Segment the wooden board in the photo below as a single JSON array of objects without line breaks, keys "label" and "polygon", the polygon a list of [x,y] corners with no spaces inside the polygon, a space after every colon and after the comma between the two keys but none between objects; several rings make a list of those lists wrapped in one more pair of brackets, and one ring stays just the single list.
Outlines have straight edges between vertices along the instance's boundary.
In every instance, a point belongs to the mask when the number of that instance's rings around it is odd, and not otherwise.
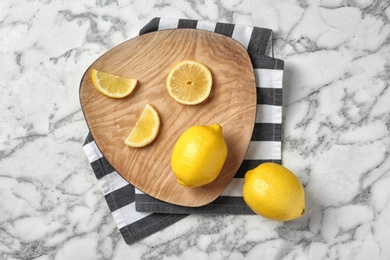
[{"label": "wooden board", "polygon": [[[82,79],[80,87],[80,101],[88,125],[97,145],[110,164],[128,181],[142,191],[158,199],[178,205],[195,207],[204,205],[216,199],[228,185],[242,162],[250,141],[254,125],[256,110],[256,85],[251,61],[244,47],[233,39],[211,32],[189,29],[176,29],[148,33],[125,42],[110,50],[95,61],[86,72]],[[170,166],[171,152],[178,137],[191,125],[208,125],[213,123],[220,124],[229,149],[228,158],[218,178],[210,184],[196,188],[187,188],[178,184]],[[213,74],[213,86],[211,94],[204,103],[193,106],[179,104],[168,95],[165,83],[168,72],[178,61],[190,59],[204,63]],[[160,114],[161,124],[159,134],[153,143],[143,148],[131,148],[125,145],[124,141],[147,103],[152,104]],[[123,99],[112,99],[104,96],[94,89],[91,79],[91,68],[139,80],[136,90],[129,96]]]}]

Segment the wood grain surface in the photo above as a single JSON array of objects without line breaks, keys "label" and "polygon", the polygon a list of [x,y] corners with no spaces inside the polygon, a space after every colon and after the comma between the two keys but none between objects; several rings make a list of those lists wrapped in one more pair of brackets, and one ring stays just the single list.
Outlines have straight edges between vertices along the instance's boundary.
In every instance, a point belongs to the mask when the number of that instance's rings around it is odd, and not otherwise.
[{"label": "wood grain surface", "polygon": [[[86,72],[82,79],[80,87],[80,102],[89,128],[97,145],[110,164],[128,181],[143,192],[163,201],[178,205],[194,207],[205,205],[218,197],[228,185],[242,162],[250,141],[254,125],[256,110],[256,85],[251,61],[244,47],[233,39],[211,32],[189,29],[176,29],[148,33],[125,42],[110,50],[95,61]],[[187,188],[179,185],[171,169],[170,160],[172,149],[179,136],[191,125],[208,125],[214,123],[220,124],[229,149],[228,158],[218,178],[210,184],[196,188]],[[165,83],[168,72],[178,61],[190,59],[204,63],[213,74],[213,85],[211,94],[205,102],[194,106],[182,105],[173,100],[167,92]],[[125,145],[124,141],[147,103],[152,104],[160,114],[161,124],[158,136],[150,145],[142,148],[132,148]],[[124,99],[114,99],[103,96],[93,86],[91,79],[91,68],[122,76],[137,79],[139,82],[134,92]]]}]

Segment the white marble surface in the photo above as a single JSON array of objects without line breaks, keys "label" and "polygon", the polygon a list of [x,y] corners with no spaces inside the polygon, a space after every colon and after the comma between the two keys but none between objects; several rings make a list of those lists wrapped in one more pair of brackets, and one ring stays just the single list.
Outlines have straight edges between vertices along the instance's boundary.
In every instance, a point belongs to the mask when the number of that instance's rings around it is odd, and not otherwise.
[{"label": "white marble surface", "polygon": [[[0,6],[0,259],[261,259],[390,259],[390,9],[388,0],[318,0],[252,1],[248,0],[158,1],[97,0],[93,1],[25,0],[21,1],[1,0]],[[125,245],[110,214],[96,180],[81,148],[87,129],[79,104],[78,87],[84,71],[97,58],[109,49],[133,36],[146,23],[155,16],[200,19],[256,25],[273,29],[275,41],[274,52],[277,57],[285,60],[284,95],[284,141],[283,156],[284,164],[298,175],[304,184],[307,197],[307,212],[301,219],[286,223],[265,220],[258,216],[191,216],[133,245]]]}]

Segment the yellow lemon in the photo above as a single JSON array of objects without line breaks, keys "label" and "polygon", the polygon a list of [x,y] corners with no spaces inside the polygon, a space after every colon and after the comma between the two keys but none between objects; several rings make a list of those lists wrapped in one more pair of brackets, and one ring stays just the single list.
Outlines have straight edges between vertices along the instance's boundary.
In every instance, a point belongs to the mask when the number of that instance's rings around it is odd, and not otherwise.
[{"label": "yellow lemon", "polygon": [[166,84],[167,90],[170,96],[178,102],[182,104],[189,105],[195,105],[200,103],[207,99],[210,94],[212,86],[212,75],[209,69],[203,64],[199,62],[190,60],[184,60],[175,65],[170,71],[167,77]]},{"label": "yellow lemon", "polygon": [[144,109],[137,121],[134,127],[129,134],[124,143],[129,146],[137,148],[139,147],[143,147],[151,143],[156,137],[159,131],[160,123],[160,118],[158,113],[156,109],[150,104],[146,104]]},{"label": "yellow lemon", "polygon": [[135,79],[131,79],[122,77],[94,69],[92,69],[91,76],[92,81],[95,88],[102,94],[109,97],[114,98],[124,98],[132,93],[136,86],[138,81]]},{"label": "yellow lemon", "polygon": [[196,187],[205,185],[215,180],[221,171],[226,159],[228,152],[228,148],[222,133],[222,127],[216,123],[208,126],[198,125],[188,128],[178,139],[174,146],[171,158],[171,165],[178,182],[182,185],[188,187]]},{"label": "yellow lemon", "polygon": [[245,176],[245,180],[243,188],[243,197],[248,206],[256,213],[268,219],[279,221],[286,221],[298,218],[303,215],[305,208],[305,198],[303,186],[297,177],[288,169],[278,164],[272,163],[265,163],[259,165],[254,169],[247,172]]}]

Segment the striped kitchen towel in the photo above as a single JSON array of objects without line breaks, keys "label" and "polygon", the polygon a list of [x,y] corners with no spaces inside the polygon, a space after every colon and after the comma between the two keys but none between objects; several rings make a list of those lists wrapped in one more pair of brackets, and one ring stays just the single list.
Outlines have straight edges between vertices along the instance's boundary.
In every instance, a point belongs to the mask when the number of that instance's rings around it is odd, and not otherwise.
[{"label": "striped kitchen towel", "polygon": [[135,187],[122,178],[108,162],[102,154],[93,139],[93,138],[90,132],[86,138],[83,148],[85,153],[103,192],[106,201],[119,230],[126,243],[129,244],[133,243],[167,227],[187,216],[187,215],[174,214],[152,213],[137,212],[135,209]]},{"label": "striped kitchen towel", "polygon": [[178,221],[192,213],[207,214],[254,214],[243,201],[241,191],[245,172],[264,162],[272,162],[281,163],[281,137],[282,115],[282,81],[284,62],[266,55],[267,47],[272,33],[270,29],[241,25],[184,19],[173,19],[153,18],[139,33],[140,35],[159,30],[179,28],[189,28],[212,31],[232,38],[240,42],[247,50],[253,64],[257,87],[257,109],[256,120],[252,137],[245,159],[231,183],[219,198],[208,205],[196,208],[191,208],[174,205],[155,199],[137,190],[124,179],[120,175],[107,161],[95,143],[90,132],[83,146],[86,155],[102,189],[105,199],[121,233],[126,243],[130,244],[148,236]]},{"label": "striped kitchen towel", "polygon": [[178,19],[169,19],[155,18],[141,30],[141,34],[159,30],[179,28],[189,28],[206,30],[221,34],[234,39],[241,43],[247,50],[253,65],[257,87],[257,109],[254,129],[249,147],[243,162],[231,182],[222,194],[214,201],[204,206],[198,207],[187,207],[175,205],[161,201],[150,196],[137,189],[135,191],[136,210],[140,212],[151,212],[181,214],[253,214],[253,211],[245,203],[242,196],[242,190],[245,172],[264,162],[273,162],[281,164],[282,98],[282,91],[283,61],[267,56],[266,53],[267,47],[270,41],[272,30],[268,29],[248,26],[214,22]]}]

